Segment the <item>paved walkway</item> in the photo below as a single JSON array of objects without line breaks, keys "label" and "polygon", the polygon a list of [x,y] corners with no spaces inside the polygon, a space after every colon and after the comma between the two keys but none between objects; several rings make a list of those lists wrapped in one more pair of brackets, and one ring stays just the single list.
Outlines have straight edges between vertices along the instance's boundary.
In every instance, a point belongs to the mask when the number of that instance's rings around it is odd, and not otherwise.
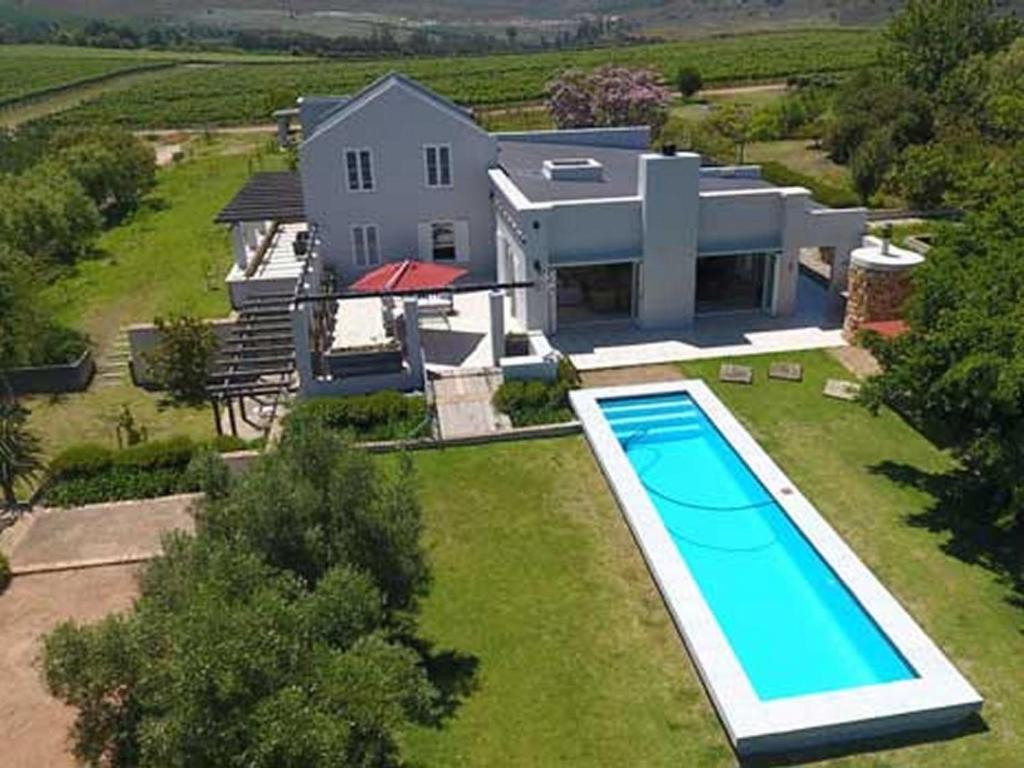
[{"label": "paved walkway", "polygon": [[494,409],[492,402],[494,394],[503,381],[500,371],[486,369],[475,373],[469,372],[457,375],[446,375],[436,379],[433,384],[441,439],[448,439],[468,437],[490,434],[511,429],[509,418]]},{"label": "paved walkway", "polygon": [[151,558],[160,553],[160,538],[164,532],[175,529],[191,530],[193,523],[189,510],[196,496],[190,494],[156,499],[93,505],[69,509],[39,509],[25,516],[0,536],[0,547],[7,553],[14,573],[29,573],[137,561]]}]

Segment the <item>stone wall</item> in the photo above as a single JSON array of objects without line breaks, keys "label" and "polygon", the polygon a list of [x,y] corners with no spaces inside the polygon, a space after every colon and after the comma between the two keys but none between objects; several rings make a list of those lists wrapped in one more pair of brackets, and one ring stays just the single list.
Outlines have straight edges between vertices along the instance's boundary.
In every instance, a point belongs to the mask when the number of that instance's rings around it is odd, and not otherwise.
[{"label": "stone wall", "polygon": [[869,269],[853,263],[849,268],[848,297],[844,326],[844,335],[850,340],[864,323],[902,319],[904,307],[912,289],[912,269],[883,270]]}]

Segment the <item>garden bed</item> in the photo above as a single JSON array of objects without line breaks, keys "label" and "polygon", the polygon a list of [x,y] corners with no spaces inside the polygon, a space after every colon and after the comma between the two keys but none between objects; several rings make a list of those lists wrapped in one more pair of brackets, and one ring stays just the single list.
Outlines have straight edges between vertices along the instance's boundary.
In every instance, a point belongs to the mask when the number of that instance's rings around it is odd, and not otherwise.
[{"label": "garden bed", "polygon": [[425,423],[428,413],[425,399],[418,395],[406,395],[393,391],[382,391],[365,395],[316,397],[299,401],[284,419],[285,433],[304,424],[316,424],[333,430],[350,432],[355,439],[365,441],[397,440],[410,437]]}]

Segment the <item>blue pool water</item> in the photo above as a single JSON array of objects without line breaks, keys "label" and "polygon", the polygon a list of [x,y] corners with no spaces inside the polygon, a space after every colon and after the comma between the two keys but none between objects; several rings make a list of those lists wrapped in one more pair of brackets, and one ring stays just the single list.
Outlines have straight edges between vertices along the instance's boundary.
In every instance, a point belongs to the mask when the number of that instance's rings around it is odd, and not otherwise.
[{"label": "blue pool water", "polygon": [[756,692],[764,700],[857,687],[913,678],[917,675],[696,404],[684,392],[664,395],[602,400],[600,406]]}]

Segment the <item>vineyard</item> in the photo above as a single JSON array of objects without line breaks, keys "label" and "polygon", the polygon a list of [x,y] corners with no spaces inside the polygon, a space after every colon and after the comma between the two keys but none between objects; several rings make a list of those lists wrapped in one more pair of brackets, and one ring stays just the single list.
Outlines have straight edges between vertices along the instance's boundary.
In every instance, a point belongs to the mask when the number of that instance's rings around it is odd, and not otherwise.
[{"label": "vineyard", "polygon": [[11,49],[0,46],[0,106],[20,98],[46,92],[55,88],[84,83],[113,74],[133,70],[141,66],[153,65],[152,61],[133,60],[125,57],[107,58],[94,57],[82,58],[68,58],[40,57],[7,54]]},{"label": "vineyard", "polygon": [[796,74],[847,71],[867,63],[875,56],[876,32],[838,29],[751,35],[590,50],[466,57],[383,59],[359,61],[318,61],[305,63],[253,65],[184,66],[156,74],[131,87],[104,95],[58,116],[57,121],[69,123],[117,123],[132,129],[243,124],[268,121],[271,110],[291,104],[301,94],[336,94],[353,92],[388,71],[400,70],[458,102],[476,105],[492,105],[537,100],[543,96],[546,82],[559,71],[572,67],[588,68],[607,63],[654,67],[669,79],[681,65],[698,66],[708,84],[774,80]]}]

